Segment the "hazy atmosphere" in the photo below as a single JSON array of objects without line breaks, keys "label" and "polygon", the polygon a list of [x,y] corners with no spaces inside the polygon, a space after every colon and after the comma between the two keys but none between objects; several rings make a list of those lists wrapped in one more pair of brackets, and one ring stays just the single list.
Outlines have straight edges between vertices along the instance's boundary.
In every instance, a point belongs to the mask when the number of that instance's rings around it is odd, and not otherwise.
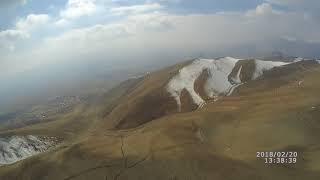
[{"label": "hazy atmosphere", "polygon": [[52,1],[46,0],[1,0],[0,5],[0,72],[2,103],[17,91],[22,95],[29,91],[33,92],[36,86],[50,88],[52,86],[59,90],[63,79],[74,83],[78,79],[90,81],[91,77],[104,76],[114,70],[127,72],[123,79],[131,73],[144,72],[157,65],[163,66],[171,63],[196,57],[213,57],[224,56],[251,57],[275,51],[279,51],[289,55],[316,58],[320,56],[320,15],[318,11],[320,4],[319,0],[243,0],[239,1],[231,0],[202,0],[201,2],[192,0],[59,0]]}]

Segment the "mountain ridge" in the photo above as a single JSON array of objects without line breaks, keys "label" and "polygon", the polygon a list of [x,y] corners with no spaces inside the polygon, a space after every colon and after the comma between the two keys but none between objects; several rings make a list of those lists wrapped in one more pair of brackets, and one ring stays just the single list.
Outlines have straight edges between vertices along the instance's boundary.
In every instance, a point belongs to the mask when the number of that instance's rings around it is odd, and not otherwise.
[{"label": "mountain ridge", "polygon": [[[178,68],[172,67],[175,75],[167,76],[165,80],[153,80],[151,81],[161,84],[156,91],[151,90],[145,94],[147,97],[135,94],[135,92],[143,93],[145,89],[134,89],[132,94],[128,95],[128,102],[123,102],[125,106],[133,109],[127,111],[123,109],[121,104],[111,112],[109,119],[119,124],[114,125],[108,128],[124,129],[136,127],[146,122],[169,114],[183,112],[189,112],[197,109],[205,104],[205,100],[211,100],[215,101],[222,98],[224,96],[230,96],[235,89],[247,82],[256,80],[266,72],[276,67],[285,66],[294,63],[302,62],[303,60],[291,63],[279,61],[267,61],[255,59],[251,60],[243,59],[239,59],[228,57],[223,58],[213,59],[196,59]],[[146,82],[141,82],[141,86],[149,87],[154,85],[153,84]],[[200,87],[195,87],[196,81],[201,77],[203,82],[196,84]],[[202,89],[203,92],[199,93],[194,90],[197,89]],[[189,102],[186,104],[181,105],[181,101]],[[151,73],[148,77],[158,76]],[[134,105],[130,104],[132,98]],[[141,122],[133,122],[137,119]],[[149,111],[146,114],[143,110]],[[121,114],[116,112],[121,110]],[[181,100],[180,96],[185,98]],[[198,94],[202,94],[203,98]],[[157,105],[152,107],[152,104]]]}]

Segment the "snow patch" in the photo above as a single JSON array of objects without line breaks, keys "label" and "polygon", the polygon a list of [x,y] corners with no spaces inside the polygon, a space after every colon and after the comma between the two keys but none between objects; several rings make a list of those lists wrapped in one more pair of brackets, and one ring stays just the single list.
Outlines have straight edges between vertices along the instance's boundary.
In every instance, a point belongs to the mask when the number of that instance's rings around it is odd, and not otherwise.
[{"label": "snow patch", "polygon": [[301,57],[298,57],[293,60],[294,64],[295,62],[299,62],[305,60],[305,59]]},{"label": "snow patch", "polygon": [[320,64],[320,60],[314,59],[309,59],[298,57],[299,58],[295,58],[293,62],[296,63],[296,62],[305,61],[315,61]]},{"label": "snow patch", "polygon": [[151,73],[149,72],[145,72],[147,73],[136,75],[131,75],[130,74],[129,79],[139,79],[147,76]]},{"label": "snow patch", "polygon": [[[226,95],[235,85],[228,81],[228,76],[232,71],[235,65],[240,59],[236,59],[231,57],[224,57],[226,58],[214,59],[199,59],[179,70],[179,73],[171,79],[167,86],[167,90],[176,101],[178,106],[178,111],[181,111],[181,99],[180,101],[181,92],[185,89],[188,91],[195,104],[196,104],[200,107],[204,106],[205,101],[200,97],[200,95],[195,92],[194,88],[194,84],[197,79],[202,73],[204,70],[208,70],[208,78],[204,86],[205,91],[207,95],[211,98],[222,95]],[[240,76],[241,69],[238,75]]]},{"label": "snow patch", "polygon": [[236,88],[244,84],[245,83],[241,83],[239,84],[233,85],[230,89],[228,93],[227,92],[226,96],[230,96],[234,91]]},{"label": "snow patch", "polygon": [[[166,88],[170,95],[175,99],[178,106],[178,111],[181,112],[181,94],[184,89],[188,91],[194,103],[198,105],[198,108],[202,108],[206,103],[199,94],[195,92],[194,87],[195,82],[204,71],[205,69],[208,73],[208,78],[204,85],[204,88],[206,95],[215,101],[219,99],[222,96],[227,96],[231,95],[236,88],[243,84],[240,77],[243,68],[244,67],[240,66],[235,77],[229,78],[229,76],[235,67],[236,63],[243,59],[238,59],[230,57],[223,57],[225,58],[213,59],[198,59],[192,62],[191,64],[180,69],[178,74],[173,77],[169,82]],[[273,68],[289,64],[291,63],[258,60],[254,60],[255,66],[254,72],[252,78],[250,79],[254,80],[261,76],[264,72]]]},{"label": "snow patch", "polygon": [[281,62],[269,61],[257,60],[258,59],[254,60],[255,64],[255,70],[252,77],[252,80],[254,80],[261,76],[264,72],[272,69],[272,68],[281,66],[286,65],[291,63]]},{"label": "snow patch", "polygon": [[58,139],[54,137],[41,137],[30,135],[26,136],[20,136],[4,137],[0,137],[0,165],[2,165],[11,164],[29,157],[46,151],[50,148],[58,144]]}]

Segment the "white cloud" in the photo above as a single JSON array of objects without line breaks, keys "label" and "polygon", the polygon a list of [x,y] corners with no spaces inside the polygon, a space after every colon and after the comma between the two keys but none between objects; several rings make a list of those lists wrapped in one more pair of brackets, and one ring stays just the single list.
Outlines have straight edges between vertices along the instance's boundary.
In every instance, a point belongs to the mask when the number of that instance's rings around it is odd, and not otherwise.
[{"label": "white cloud", "polygon": [[63,54],[63,58],[70,59],[80,59],[66,57],[80,56],[80,58],[91,59],[98,56],[108,57],[119,56],[124,58],[133,59],[138,54],[146,54],[152,52],[156,53],[163,52],[173,52],[177,54],[183,54],[201,52],[229,52],[236,53],[238,49],[250,46],[256,48],[247,51],[255,52],[265,48],[271,50],[281,40],[286,40],[290,42],[307,42],[311,41],[320,43],[319,32],[315,31],[320,27],[316,24],[306,22],[302,14],[296,13],[275,11],[270,4],[263,4],[250,11],[229,13],[205,14],[178,15],[161,12],[150,12],[130,15],[119,21],[109,24],[101,24],[86,28],[75,29],[55,37],[48,38],[45,45],[42,47],[47,47],[50,52],[54,54]]},{"label": "white cloud", "polygon": [[39,27],[48,23],[50,19],[49,15],[45,14],[29,14],[26,18],[21,18],[17,21],[14,29],[9,29],[2,31],[0,31],[0,54],[5,54],[9,52],[7,50],[12,51],[16,50],[16,45],[21,43],[25,40],[30,38],[35,29]]},{"label": "white cloud", "polygon": [[54,24],[58,27],[64,27],[68,25],[69,24],[68,20],[64,19],[61,19],[57,20]]},{"label": "white cloud", "polygon": [[253,17],[258,16],[270,15],[274,14],[279,13],[279,11],[275,11],[272,6],[272,5],[268,3],[264,3],[259,5],[253,10],[250,10],[246,13],[248,17],[249,16]]},{"label": "white cloud", "polygon": [[[30,49],[35,53],[17,54],[15,59],[19,60],[19,57],[31,57],[32,65],[59,61],[73,61],[71,60],[82,61],[100,59],[112,60],[116,59],[139,60],[151,60],[162,55],[173,54],[182,57],[191,56],[200,52],[209,53],[215,52],[216,54],[232,55],[243,52],[247,52],[253,54],[262,50],[272,51],[276,48],[285,49],[294,55],[304,56],[303,49],[295,48],[291,48],[292,43],[301,46],[311,42],[315,44],[320,44],[320,25],[306,18],[304,12],[296,11],[286,11],[274,10],[272,2],[264,3],[248,11],[236,12],[193,14],[180,14],[166,13],[160,6],[156,5],[147,7],[143,5],[118,8],[113,12],[121,12],[129,14],[109,23],[102,21],[98,24],[71,30],[65,29],[68,32],[62,32],[58,35],[48,37],[41,43]],[[65,21],[72,22],[71,19],[62,18],[56,22],[56,25],[64,25]],[[159,7],[161,11],[156,12]]]},{"label": "white cloud", "polygon": [[97,10],[97,7],[95,3],[95,0],[69,0],[66,6],[66,9],[65,9],[60,12],[60,16],[63,18],[68,19],[72,19],[77,18],[83,16],[89,15],[93,13]]},{"label": "white cloud", "polygon": [[15,44],[17,41],[26,39],[30,37],[31,36],[27,33],[23,31],[17,30],[13,30],[9,29],[9,30],[0,31],[0,50],[7,50],[5,49],[12,51],[15,49]]},{"label": "white cloud", "polygon": [[49,38],[46,41],[47,44],[58,48],[63,47],[60,45],[67,46],[73,46],[73,48],[80,47],[84,47],[82,48],[87,49],[87,44],[85,44],[89,42],[92,44],[89,46],[99,43],[114,39],[120,38],[124,38],[126,36],[130,34],[128,27],[123,24],[102,25],[98,24],[88,28],[76,29],[72,30],[61,35],[57,37]]},{"label": "white cloud", "polygon": [[0,31],[0,38],[8,41],[23,39],[25,39],[29,37],[29,33],[28,35],[26,32],[18,30],[6,30],[4,31]]},{"label": "white cloud", "polygon": [[272,11],[273,10],[271,5],[267,3],[263,3],[263,4],[257,6],[255,11],[257,15],[258,13],[258,15],[260,14],[271,13]]},{"label": "white cloud", "polygon": [[[59,36],[46,39],[46,47],[58,47],[60,50],[65,49],[65,46],[69,46],[74,50],[78,48],[82,48],[82,52],[92,49],[101,50],[95,46],[105,45],[105,43],[111,45],[119,40],[127,40],[133,37],[141,36],[145,33],[151,33],[165,31],[169,30],[172,25],[170,23],[172,17],[165,13],[153,12],[155,13],[151,13],[141,14],[126,17],[124,20],[117,22],[109,24],[101,24],[95,25],[91,27],[86,28],[74,29]],[[90,49],[88,46],[90,43]]]},{"label": "white cloud", "polygon": [[157,3],[151,3],[149,4],[136,5],[130,6],[125,6],[117,7],[113,8],[110,10],[112,14],[117,15],[123,15],[132,14],[143,13],[153,11],[159,10],[163,8],[163,6]]},{"label": "white cloud", "polygon": [[23,18],[17,21],[16,26],[19,29],[30,30],[37,27],[45,24],[48,23],[49,19],[50,19],[49,15],[45,14],[30,14],[25,18]]},{"label": "white cloud", "polygon": [[27,17],[19,19],[16,23],[16,27],[13,29],[9,29],[2,31],[0,31],[0,53],[7,53],[7,49],[8,50],[12,51],[16,49],[16,45],[26,39],[30,38],[31,34],[35,28],[37,28],[42,25],[47,24],[50,18],[47,14],[29,14]]}]

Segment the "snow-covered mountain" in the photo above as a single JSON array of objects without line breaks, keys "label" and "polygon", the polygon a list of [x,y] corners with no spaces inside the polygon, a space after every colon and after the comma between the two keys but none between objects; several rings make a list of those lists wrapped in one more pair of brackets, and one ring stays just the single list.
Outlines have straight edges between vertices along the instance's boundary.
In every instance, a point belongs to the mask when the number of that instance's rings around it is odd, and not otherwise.
[{"label": "snow-covered mountain", "polygon": [[[132,89],[125,96],[112,111],[109,117],[110,127],[123,129],[136,127],[150,121],[170,114],[179,113],[190,112],[203,107],[207,104],[216,102],[226,96],[233,95],[237,88],[252,81],[255,81],[265,77],[269,71],[279,68],[280,71],[285,73],[291,67],[299,67],[304,64],[316,63],[301,58],[296,61],[283,61],[275,59],[271,60],[251,59],[241,59],[230,57],[212,59],[197,59],[172,66],[150,74],[142,78],[140,82]],[[296,71],[293,68],[290,72]]]},{"label": "snow-covered mountain", "polygon": [[56,137],[44,137],[29,135],[27,136],[18,136],[4,137],[0,137],[0,165],[11,164],[37,154],[44,152],[57,145],[59,141]]},{"label": "snow-covered mountain", "polygon": [[[236,72],[235,76],[230,75],[236,67],[236,64],[243,60],[230,57],[223,57],[225,58],[213,59],[198,59],[192,62],[191,64],[180,69],[178,74],[171,79],[167,86],[167,90],[176,101],[178,106],[178,111],[181,112],[181,94],[183,90],[187,90],[191,97],[194,103],[200,107],[204,105],[205,101],[195,90],[195,81],[199,78],[203,71],[207,71],[207,75],[206,80],[203,85],[206,96],[216,99],[222,96],[226,96],[231,95],[234,89],[244,83],[244,81],[242,81],[240,76],[242,72],[243,67],[244,66],[240,65]],[[285,62],[267,61],[259,60],[255,59],[251,62],[255,65],[250,79],[254,80],[262,76],[264,72],[269,70],[273,68],[289,64]]]}]

